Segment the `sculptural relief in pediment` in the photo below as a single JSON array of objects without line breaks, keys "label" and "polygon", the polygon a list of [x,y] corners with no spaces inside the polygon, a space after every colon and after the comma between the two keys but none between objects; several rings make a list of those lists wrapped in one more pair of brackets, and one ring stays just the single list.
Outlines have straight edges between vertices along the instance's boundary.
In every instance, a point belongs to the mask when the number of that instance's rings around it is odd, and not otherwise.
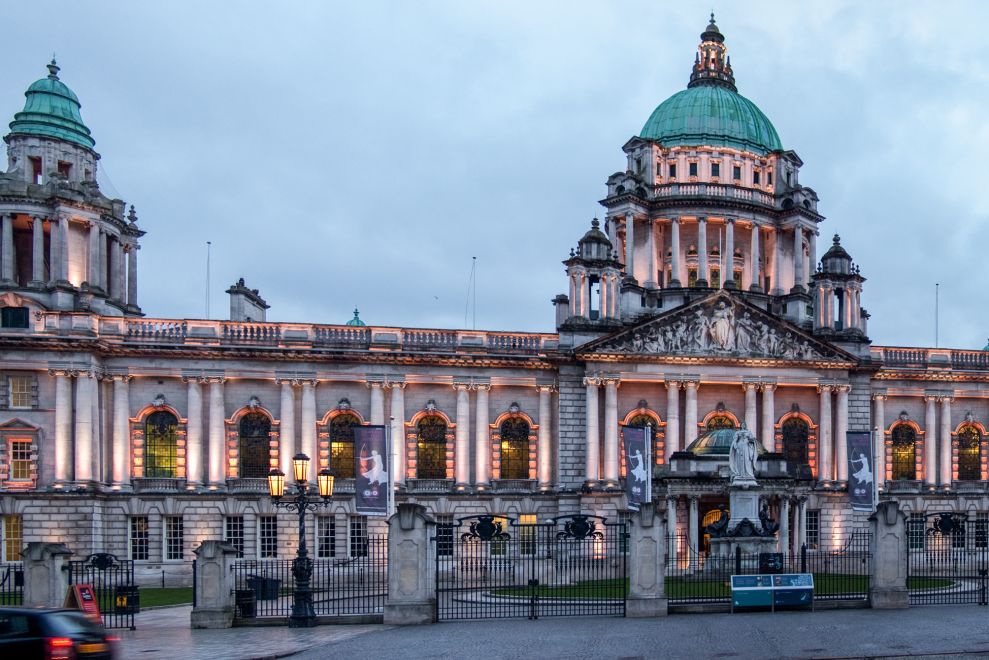
[{"label": "sculptural relief in pediment", "polygon": [[836,356],[824,353],[818,344],[783,324],[769,322],[760,314],[726,297],[720,296],[711,302],[697,306],[671,318],[646,324],[593,348],[594,352],[649,354],[690,354],[716,356],[761,357],[807,360],[831,359]]}]

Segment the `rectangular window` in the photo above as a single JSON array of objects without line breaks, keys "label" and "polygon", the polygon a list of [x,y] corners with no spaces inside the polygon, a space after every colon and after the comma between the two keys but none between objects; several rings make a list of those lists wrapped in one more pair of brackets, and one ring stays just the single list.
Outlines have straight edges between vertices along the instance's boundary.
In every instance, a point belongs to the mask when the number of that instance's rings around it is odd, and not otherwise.
[{"label": "rectangular window", "polygon": [[741,180],[741,167],[737,165],[733,167],[733,179],[737,181]]},{"label": "rectangular window", "polygon": [[10,473],[9,478],[12,480],[30,480],[32,463],[31,456],[31,439],[16,438],[11,440],[10,445]]},{"label": "rectangular window", "polygon": [[989,547],[989,514],[985,513],[979,513],[975,522],[975,531],[974,544],[976,548],[985,548]]},{"label": "rectangular window", "polygon": [[64,161],[58,161],[57,168],[59,174],[66,178],[70,176],[71,172],[72,164]]},{"label": "rectangular window", "polygon": [[720,163],[711,163],[711,177],[714,178],[720,177]]},{"label": "rectangular window", "polygon": [[335,519],[331,516],[319,516],[316,520],[316,558],[332,558],[336,556],[335,547]]},{"label": "rectangular window", "polygon": [[535,554],[537,537],[537,516],[534,514],[523,514],[519,516],[519,550],[521,555],[531,555]]},{"label": "rectangular window", "polygon": [[767,174],[766,177],[767,181],[767,185],[772,185],[773,183],[773,171],[770,169],[771,170],[767,170]]},{"label": "rectangular window", "polygon": [[149,560],[149,521],[147,516],[135,516],[130,518],[130,558],[133,560]]},{"label": "rectangular window", "polygon": [[164,520],[165,524],[165,560],[182,560],[184,548],[184,525],[182,516],[166,516]]},{"label": "rectangular window", "polygon": [[437,530],[436,534],[437,542],[437,554],[440,556],[453,556],[455,534],[454,531],[454,520],[452,514],[440,514],[436,516]]},{"label": "rectangular window", "polygon": [[9,394],[9,404],[10,408],[28,409],[32,407],[33,401],[32,391],[33,389],[33,377],[29,376],[8,376]]},{"label": "rectangular window", "polygon": [[907,523],[908,548],[912,550],[923,550],[925,543],[925,515],[922,513],[911,513]]},{"label": "rectangular window", "polygon": [[277,557],[277,516],[259,516],[259,557],[263,559]]},{"label": "rectangular window", "polygon": [[3,530],[2,556],[0,560],[6,562],[21,561],[21,551],[23,547],[23,523],[21,515],[8,515],[3,518]]},{"label": "rectangular window", "polygon": [[241,559],[244,555],[244,520],[243,516],[228,516],[225,518],[224,531],[224,542],[231,545],[237,549],[237,557]]},{"label": "rectangular window", "polygon": [[806,513],[806,541],[808,548],[816,549],[820,547],[820,510],[814,509],[809,509]]},{"label": "rectangular window", "polygon": [[674,163],[670,163],[668,166],[668,174],[669,178],[674,179],[677,177],[677,165]]},{"label": "rectangular window", "polygon": [[367,516],[351,516],[349,523],[349,531],[350,557],[364,557],[368,556],[368,541],[367,520]]},{"label": "rectangular window", "polygon": [[27,307],[20,307],[8,306],[0,309],[0,327],[7,328],[16,328],[25,329],[29,327],[29,316]]},{"label": "rectangular window", "polygon": [[[501,557],[506,554],[507,544],[505,539],[495,537],[490,541],[489,548],[489,552],[491,556],[496,556]],[[494,517],[493,521],[497,527],[499,525],[502,531],[506,531],[508,528],[508,522],[506,517]]]},{"label": "rectangular window", "polygon": [[32,182],[36,184],[41,184],[43,180],[42,159],[39,157],[29,157],[32,175]]},{"label": "rectangular window", "polygon": [[760,173],[758,170],[754,170],[756,171],[753,171],[753,184],[756,185],[760,185]]},{"label": "rectangular window", "polygon": [[698,165],[695,161],[688,164],[688,174],[692,177],[696,177],[698,173]]},{"label": "rectangular window", "polygon": [[721,272],[719,268],[715,268],[710,270],[711,274],[709,282],[710,286],[715,288],[720,287],[721,281]]},{"label": "rectangular window", "polygon": [[688,268],[688,282],[687,287],[695,287],[698,279],[697,274],[697,268]]}]

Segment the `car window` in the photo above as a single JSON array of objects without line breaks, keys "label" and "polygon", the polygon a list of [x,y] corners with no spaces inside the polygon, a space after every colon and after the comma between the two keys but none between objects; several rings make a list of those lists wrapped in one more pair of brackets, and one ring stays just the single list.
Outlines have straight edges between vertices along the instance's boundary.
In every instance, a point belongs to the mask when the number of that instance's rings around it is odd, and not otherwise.
[{"label": "car window", "polygon": [[103,633],[103,628],[80,612],[57,612],[50,614],[47,618],[53,635],[63,635],[67,636],[81,632],[90,633]]},{"label": "car window", "polygon": [[0,638],[13,637],[27,633],[29,629],[29,623],[27,615],[13,614],[0,614]]}]

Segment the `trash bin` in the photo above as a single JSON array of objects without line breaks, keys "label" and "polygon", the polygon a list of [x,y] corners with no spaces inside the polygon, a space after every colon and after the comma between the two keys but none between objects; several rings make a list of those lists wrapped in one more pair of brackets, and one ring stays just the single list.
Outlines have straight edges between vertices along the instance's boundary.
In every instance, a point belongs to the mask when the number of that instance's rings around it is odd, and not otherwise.
[{"label": "trash bin", "polygon": [[253,592],[257,600],[274,600],[278,598],[281,584],[281,580],[272,578],[267,578],[260,576],[249,576],[247,579],[247,585]]},{"label": "trash bin", "polygon": [[114,601],[114,612],[118,614],[136,614],[140,612],[140,604],[139,587],[136,585],[115,586]]},{"label": "trash bin", "polygon": [[247,589],[245,590],[235,590],[235,602],[238,618],[256,618],[256,598],[254,589]]}]

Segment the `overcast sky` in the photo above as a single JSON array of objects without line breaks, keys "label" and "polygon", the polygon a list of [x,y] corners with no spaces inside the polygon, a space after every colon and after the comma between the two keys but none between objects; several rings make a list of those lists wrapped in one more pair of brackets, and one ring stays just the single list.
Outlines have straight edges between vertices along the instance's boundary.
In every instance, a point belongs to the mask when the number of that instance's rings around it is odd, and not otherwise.
[{"label": "overcast sky", "polygon": [[[272,304],[268,320],[337,323],[347,321],[356,305],[367,324],[463,328],[472,255],[477,257],[476,326],[484,329],[553,331],[552,296],[567,290],[562,261],[600,209],[606,178],[626,164],[620,146],[639,131],[655,106],[685,86],[711,3],[640,1],[594,2],[361,2],[41,2],[6,4],[0,114],[6,123],[23,105],[22,93],[56,52],[63,80],[78,94],[100,153],[106,191],[136,206],[145,235],[140,261],[140,303],[148,316],[204,317],[206,241],[212,241],[212,317],[227,317],[226,287],[242,276]],[[940,345],[981,349],[989,335],[989,194],[989,47],[976,31],[989,21],[989,5],[981,2],[751,2],[713,3],[741,93],[756,102],[775,124],[785,148],[796,150],[805,163],[800,180],[821,195],[821,254],[836,231],[866,277],[863,304],[871,314],[870,335],[877,344],[934,345],[934,282],[940,282]]]}]

